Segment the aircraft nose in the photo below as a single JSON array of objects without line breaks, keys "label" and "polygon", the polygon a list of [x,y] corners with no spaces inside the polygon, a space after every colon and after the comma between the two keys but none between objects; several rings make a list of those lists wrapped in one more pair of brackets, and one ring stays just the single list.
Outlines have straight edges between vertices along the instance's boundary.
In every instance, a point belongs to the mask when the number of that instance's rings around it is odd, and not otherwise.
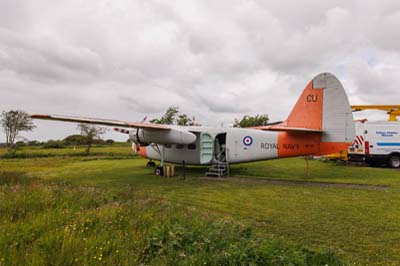
[{"label": "aircraft nose", "polygon": [[139,153],[142,158],[147,158],[147,152],[146,147],[140,146],[139,147]]}]

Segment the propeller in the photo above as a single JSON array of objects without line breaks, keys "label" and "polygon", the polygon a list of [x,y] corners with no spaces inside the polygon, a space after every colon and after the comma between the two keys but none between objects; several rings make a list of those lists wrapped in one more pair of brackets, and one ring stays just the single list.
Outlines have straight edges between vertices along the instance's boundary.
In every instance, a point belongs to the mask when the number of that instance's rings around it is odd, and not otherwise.
[{"label": "propeller", "polygon": [[[139,128],[136,129],[136,132],[121,128],[114,128],[114,130],[120,133],[127,134],[130,136],[131,137],[129,137],[132,142],[132,150],[133,150],[136,155],[140,149],[140,146],[146,146],[149,144],[147,143],[141,143],[139,139]],[[146,121],[147,117],[146,115],[142,120],[141,123],[143,123]],[[134,128],[133,130],[135,130]]]},{"label": "propeller", "polygon": [[120,128],[114,128],[115,131],[126,134],[129,134],[129,130],[124,129]]}]

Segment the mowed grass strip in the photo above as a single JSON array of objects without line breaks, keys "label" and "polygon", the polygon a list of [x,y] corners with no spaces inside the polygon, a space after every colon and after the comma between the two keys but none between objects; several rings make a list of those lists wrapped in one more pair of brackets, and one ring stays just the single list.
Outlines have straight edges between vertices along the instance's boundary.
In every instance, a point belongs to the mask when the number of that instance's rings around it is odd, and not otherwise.
[{"label": "mowed grass strip", "polygon": [[[205,169],[195,167],[187,171],[187,178],[183,181],[181,169],[177,168],[178,177],[168,179],[152,176],[152,170],[144,166],[146,161],[138,158],[132,159],[112,160],[89,156],[84,158],[76,157],[62,158],[56,157],[40,159],[8,160],[0,160],[0,169],[25,172],[29,178],[34,177],[51,182],[67,182],[72,187],[86,186],[116,192],[125,191],[127,187],[135,191],[134,196],[143,199],[151,199],[157,202],[166,202],[172,207],[191,212],[189,216],[200,220],[205,216],[207,221],[216,222],[220,219],[232,221],[243,225],[259,237],[270,239],[282,238],[284,242],[294,246],[301,245],[309,249],[323,252],[332,251],[350,263],[356,265],[400,265],[400,225],[398,221],[400,217],[400,171],[389,169],[362,167],[347,165],[339,165],[329,162],[311,161],[311,177],[307,179],[304,159],[288,159],[237,165],[232,166],[232,174],[236,176],[309,181],[389,185],[389,189],[384,191],[344,188],[315,187],[284,185],[262,184],[254,182],[218,181],[204,180],[198,177],[204,175]],[[165,216],[172,219],[175,215],[175,210]],[[190,224],[190,219],[181,223]]]}]

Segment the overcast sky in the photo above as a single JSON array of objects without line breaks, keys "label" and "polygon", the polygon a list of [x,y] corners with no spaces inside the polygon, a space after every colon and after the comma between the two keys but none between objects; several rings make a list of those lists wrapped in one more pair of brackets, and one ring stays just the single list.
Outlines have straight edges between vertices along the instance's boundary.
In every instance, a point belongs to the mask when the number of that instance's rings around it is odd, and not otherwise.
[{"label": "overcast sky", "polygon": [[[321,0],[293,1],[202,0],[196,1],[70,0],[66,1],[46,0],[0,0],[0,110],[21,109],[31,113],[51,113],[139,121],[146,116],[150,118],[161,116],[168,106],[175,105],[184,113],[195,116],[198,123],[211,126],[232,124],[234,118],[248,114],[267,113],[272,121],[285,119],[307,82],[320,72],[332,72],[341,80],[349,96],[351,104],[400,104],[400,1],[325,1]],[[30,139],[59,139],[76,132],[76,125],[58,122],[36,121],[37,128],[33,133],[23,134]],[[356,115],[373,119],[386,119],[384,112],[370,111]],[[107,137],[121,140],[126,137],[110,132]],[[0,143],[6,138],[1,133]]]}]

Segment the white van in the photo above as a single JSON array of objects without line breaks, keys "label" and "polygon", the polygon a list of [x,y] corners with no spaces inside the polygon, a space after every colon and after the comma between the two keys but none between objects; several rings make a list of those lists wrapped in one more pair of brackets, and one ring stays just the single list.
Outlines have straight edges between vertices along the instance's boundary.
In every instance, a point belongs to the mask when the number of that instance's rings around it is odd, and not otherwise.
[{"label": "white van", "polygon": [[362,160],[373,166],[384,164],[387,164],[394,168],[400,168],[400,122],[389,122],[385,121],[379,122],[369,122],[366,120],[355,121],[356,133],[356,137],[353,145],[349,147],[348,152],[349,160],[357,161]]}]

